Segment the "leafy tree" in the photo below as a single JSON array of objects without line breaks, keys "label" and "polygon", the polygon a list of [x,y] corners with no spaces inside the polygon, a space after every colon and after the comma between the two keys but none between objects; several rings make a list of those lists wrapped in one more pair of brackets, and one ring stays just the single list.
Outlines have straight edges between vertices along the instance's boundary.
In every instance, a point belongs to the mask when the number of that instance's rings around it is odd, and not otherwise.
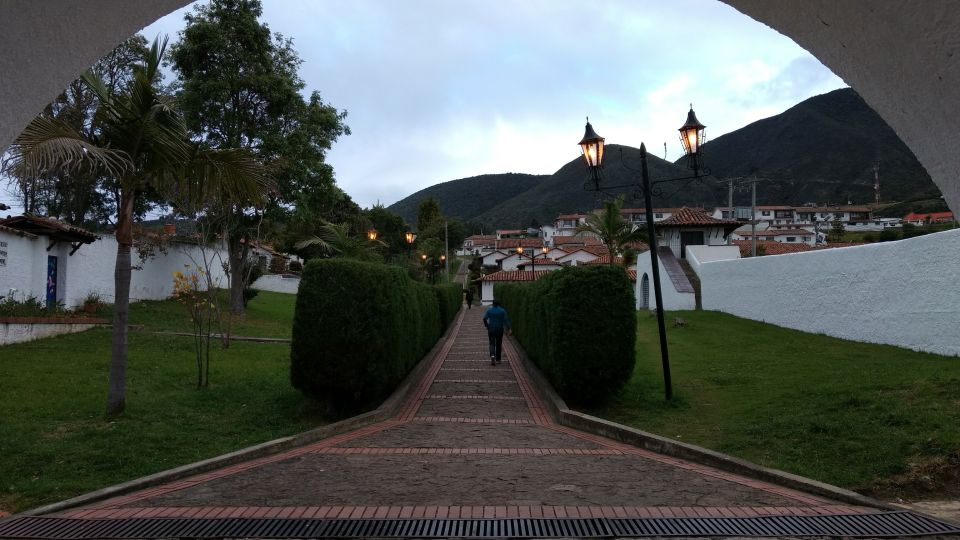
[{"label": "leafy tree", "polygon": [[610,264],[613,264],[614,257],[625,255],[631,244],[638,242],[645,241],[646,237],[640,229],[634,230],[632,224],[628,221],[624,220],[620,212],[623,204],[623,197],[604,203],[604,208],[599,214],[591,213],[582,224],[577,227],[575,235],[591,234],[597,237],[607,248],[610,255]]},{"label": "leafy tree", "polygon": [[405,235],[410,229],[403,218],[382,206],[378,204],[363,212],[364,217],[369,221],[372,227],[378,231],[378,237],[386,246],[388,255],[392,257],[403,255],[411,250],[406,241]]},{"label": "leafy tree", "polygon": [[836,242],[841,242],[843,239],[845,230],[843,222],[838,219],[832,222],[831,228],[828,234],[829,241]]},{"label": "leafy tree", "polygon": [[254,200],[262,197],[266,190],[265,171],[247,152],[235,149],[213,151],[194,145],[188,138],[183,120],[169,97],[162,94],[158,87],[161,62],[166,45],[165,41],[153,43],[142,64],[134,66],[132,79],[128,85],[111,90],[97,74],[88,71],[82,79],[98,100],[95,121],[100,128],[95,132],[84,134],[62,120],[41,115],[36,117],[15,142],[11,150],[13,167],[20,177],[29,177],[48,170],[62,172],[96,170],[110,179],[119,196],[116,236],[118,246],[115,271],[115,297],[112,353],[106,414],[111,416],[121,413],[125,406],[125,378],[131,263],[132,232],[135,202],[148,186],[159,191],[178,194],[182,200],[204,201],[215,197]]},{"label": "leafy tree", "polygon": [[428,197],[421,202],[418,209],[417,230],[420,235],[427,235],[427,231],[435,230],[439,227],[443,227],[444,218],[438,201],[432,197]]},{"label": "leafy tree", "polygon": [[367,237],[352,233],[350,225],[346,223],[335,224],[327,222],[322,225],[320,234],[311,238],[302,241],[297,244],[298,249],[304,249],[312,247],[316,247],[324,254],[330,257],[338,257],[373,262],[383,261],[382,251],[387,245],[379,239],[370,241]]},{"label": "leafy tree", "polygon": [[188,126],[194,137],[215,148],[247,148],[260,160],[271,165],[277,188],[266,207],[258,208],[249,201],[239,201],[225,209],[231,274],[231,312],[242,313],[243,263],[248,255],[248,247],[266,219],[268,229],[279,229],[279,223],[294,215],[300,228],[316,235],[318,223],[340,217],[324,212],[344,201],[343,194],[335,186],[332,168],[324,162],[326,152],[339,137],[350,133],[344,122],[346,114],[323,102],[318,92],[312,92],[306,101],[301,94],[304,84],[297,73],[301,61],[291,43],[258,21],[263,9],[259,0],[213,0],[210,4],[199,6],[185,17],[187,24],[171,53],[172,63],[178,74],[180,97]]}]

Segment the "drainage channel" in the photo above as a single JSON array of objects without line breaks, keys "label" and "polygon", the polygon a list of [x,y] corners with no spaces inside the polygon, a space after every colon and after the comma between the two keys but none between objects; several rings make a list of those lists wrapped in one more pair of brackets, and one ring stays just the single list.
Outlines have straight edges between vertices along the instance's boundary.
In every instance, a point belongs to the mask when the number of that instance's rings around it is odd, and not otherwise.
[{"label": "drainage channel", "polygon": [[958,526],[907,511],[869,514],[797,516],[793,515],[738,518],[580,518],[558,519],[515,518],[499,519],[312,519],[244,518],[208,519],[174,518],[85,519],[41,517],[23,517],[0,521],[0,538],[23,539],[71,539],[257,538],[558,538],[731,536],[744,537],[807,536],[883,537],[922,536],[960,533]]}]

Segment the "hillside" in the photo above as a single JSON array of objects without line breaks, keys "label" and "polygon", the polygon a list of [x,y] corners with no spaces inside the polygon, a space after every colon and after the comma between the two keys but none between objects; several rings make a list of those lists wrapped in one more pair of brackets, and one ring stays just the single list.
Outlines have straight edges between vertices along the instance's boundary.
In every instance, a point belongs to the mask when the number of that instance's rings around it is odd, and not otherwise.
[{"label": "hillside", "polygon": [[481,213],[534,187],[548,176],[518,173],[488,174],[450,181],[434,185],[419,191],[387,207],[411,223],[416,223],[418,210],[420,202],[429,197],[437,199],[445,215],[467,221],[472,221]]},{"label": "hillside", "polygon": [[[775,116],[758,121],[706,143],[703,148],[705,160],[716,178],[747,176],[775,180],[758,186],[757,197],[760,204],[782,203],[799,205],[807,202],[828,203],[872,203],[874,199],[874,163],[880,164],[881,201],[939,198],[940,193],[921,164],[887,124],[862,99],[854,90],[847,88],[810,98]],[[745,192],[734,195],[738,204],[749,203],[749,194]]]},{"label": "hillside", "polygon": [[[587,169],[581,157],[576,157],[553,174],[545,178],[534,187],[481,213],[475,220],[481,223],[505,227],[526,226],[536,221],[542,224],[552,223],[553,219],[560,213],[584,212],[601,206],[600,199],[604,195],[591,191],[585,191],[583,187],[588,178]],[[622,145],[608,144],[605,151],[604,184],[609,185],[639,183],[640,175],[639,149]],[[668,206],[713,204],[720,195],[715,183],[711,181],[701,185],[681,182],[662,186],[663,194],[654,196],[654,206]],[[687,176],[690,172],[685,168],[648,154],[649,172],[652,180]],[[625,207],[643,207],[643,200],[631,198],[631,189],[609,190],[608,195],[626,194]]]}]

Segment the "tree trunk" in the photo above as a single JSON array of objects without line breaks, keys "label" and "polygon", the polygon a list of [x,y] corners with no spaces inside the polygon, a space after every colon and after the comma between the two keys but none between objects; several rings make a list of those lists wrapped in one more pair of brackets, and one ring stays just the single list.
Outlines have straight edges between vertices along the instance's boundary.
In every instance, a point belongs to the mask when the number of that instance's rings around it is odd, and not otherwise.
[{"label": "tree trunk", "polygon": [[115,284],[112,353],[109,371],[109,381],[106,414],[111,417],[121,414],[125,408],[125,375],[127,356],[129,298],[131,275],[132,226],[134,195],[133,190],[122,190],[121,201],[118,217],[118,225],[116,230],[117,252],[115,267]]},{"label": "tree trunk", "polygon": [[230,275],[230,310],[233,315],[244,315],[245,309],[243,298],[243,293],[245,286],[245,273],[244,262],[246,251],[246,243],[242,243],[243,237],[238,234],[232,234],[229,239],[228,243]]}]

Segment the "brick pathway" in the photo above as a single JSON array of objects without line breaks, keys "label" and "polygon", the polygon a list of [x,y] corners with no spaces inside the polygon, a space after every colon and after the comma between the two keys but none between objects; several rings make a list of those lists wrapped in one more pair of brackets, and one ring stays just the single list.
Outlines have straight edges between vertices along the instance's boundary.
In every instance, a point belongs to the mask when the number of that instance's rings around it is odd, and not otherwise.
[{"label": "brick pathway", "polygon": [[874,512],[868,508],[847,506],[811,495],[655,453],[554,424],[508,343],[502,365],[490,366],[481,308],[462,312],[450,339],[395,418],[308,445],[58,514],[71,518],[183,517],[204,518],[244,517],[337,518],[429,517],[740,517],[770,515],[813,515]]}]

